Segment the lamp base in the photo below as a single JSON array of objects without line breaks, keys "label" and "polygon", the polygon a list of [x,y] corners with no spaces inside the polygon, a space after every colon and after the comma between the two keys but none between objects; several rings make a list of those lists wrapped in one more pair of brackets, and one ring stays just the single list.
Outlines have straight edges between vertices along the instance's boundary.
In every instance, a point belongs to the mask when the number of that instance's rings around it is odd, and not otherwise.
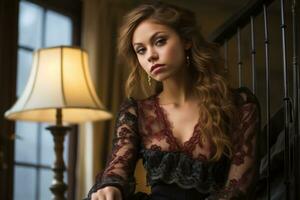
[{"label": "lamp base", "polygon": [[63,177],[64,179],[64,172],[66,168],[63,157],[64,145],[64,140],[65,136],[67,133],[72,128],[64,126],[55,125],[45,128],[50,131],[53,136],[54,142],[55,160],[53,166],[52,165],[52,170],[54,173],[52,184],[50,187],[50,189],[53,195],[51,200],[66,200],[65,193],[67,189],[67,185],[68,184],[64,183]]}]

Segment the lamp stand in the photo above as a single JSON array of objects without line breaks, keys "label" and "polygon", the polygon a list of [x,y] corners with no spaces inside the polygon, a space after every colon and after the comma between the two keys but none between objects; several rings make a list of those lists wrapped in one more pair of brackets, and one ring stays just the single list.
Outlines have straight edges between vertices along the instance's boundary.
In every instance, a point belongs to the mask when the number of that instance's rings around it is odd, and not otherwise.
[{"label": "lamp stand", "polygon": [[64,140],[65,136],[67,133],[71,128],[62,125],[62,113],[61,109],[57,109],[56,112],[56,125],[50,126],[45,129],[50,130],[50,131],[53,136],[54,144],[55,158],[54,163],[52,167],[52,171],[54,172],[54,176],[53,179],[51,187],[50,185],[50,190],[52,191],[53,197],[52,195],[52,200],[66,200],[65,196],[65,192],[67,189],[67,185],[64,181],[64,172],[66,168],[63,157],[64,145]]}]

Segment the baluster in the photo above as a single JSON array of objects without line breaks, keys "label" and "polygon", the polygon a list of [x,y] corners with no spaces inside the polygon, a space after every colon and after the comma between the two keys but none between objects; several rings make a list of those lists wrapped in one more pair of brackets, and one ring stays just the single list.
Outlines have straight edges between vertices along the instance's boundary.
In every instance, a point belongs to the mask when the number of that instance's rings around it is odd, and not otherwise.
[{"label": "baluster", "polygon": [[270,200],[271,198],[270,176],[271,174],[271,156],[270,147],[271,149],[270,142],[270,90],[269,65],[269,47],[270,43],[269,39],[268,20],[267,6],[264,3],[263,7],[264,25],[264,40],[265,56],[265,60],[266,88],[266,108],[267,128],[267,159],[268,163],[267,174],[267,199]]},{"label": "baluster", "polygon": [[228,40],[224,40],[224,64],[225,74],[227,78],[228,72]]},{"label": "baluster", "polygon": [[290,112],[291,101],[288,95],[288,82],[287,65],[287,61],[286,40],[286,32],[285,15],[285,11],[284,7],[285,5],[284,0],[281,0],[280,2],[281,28],[281,37],[282,46],[283,68],[284,90],[284,111],[285,115],[284,122],[285,137],[284,146],[284,171],[285,173],[284,180],[286,191],[286,200],[290,200],[290,150],[289,152],[290,146],[289,125],[290,120],[289,118],[291,113]]},{"label": "baluster", "polygon": [[242,85],[243,80],[242,79],[242,63],[243,65],[241,58],[241,35],[240,31],[241,33],[240,27],[238,27],[237,31],[237,35],[238,51],[238,66],[239,82],[239,87],[243,86]]},{"label": "baluster", "polygon": [[255,43],[254,26],[254,16],[252,16],[250,17],[251,29],[251,58],[252,74],[252,90],[255,95],[256,93],[256,65],[255,61],[256,51]]},{"label": "baluster", "polygon": [[[294,188],[300,188],[299,187],[299,177],[300,179],[299,170],[300,165],[299,162],[299,154],[300,156],[299,147],[299,110],[298,112],[299,106],[299,93],[298,89],[300,88],[299,81],[299,77],[298,54],[298,46],[297,46],[299,41],[298,36],[298,26],[296,22],[297,17],[298,17],[296,0],[293,0],[292,7],[292,23],[293,35],[292,39],[293,49],[293,88],[294,110],[294,136],[293,147],[294,157],[294,166],[293,170],[294,170],[295,184]],[[300,199],[300,191],[297,189],[295,191],[295,198],[293,199]]]}]

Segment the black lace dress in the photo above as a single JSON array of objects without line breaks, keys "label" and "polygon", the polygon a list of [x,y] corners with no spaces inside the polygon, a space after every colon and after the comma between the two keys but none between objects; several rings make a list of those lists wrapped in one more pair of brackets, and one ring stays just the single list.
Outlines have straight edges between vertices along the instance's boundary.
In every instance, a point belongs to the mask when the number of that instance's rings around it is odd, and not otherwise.
[{"label": "black lace dress", "polygon": [[259,106],[255,97],[248,88],[240,88],[235,91],[236,97],[236,103],[239,109],[239,121],[231,136],[233,145],[233,157],[230,161],[225,155],[218,161],[209,161],[215,150],[209,138],[200,139],[201,120],[195,125],[194,130],[190,139],[181,144],[179,143],[177,138],[172,134],[172,126],[168,120],[168,116],[166,111],[159,103],[158,95],[155,95],[143,100],[128,99],[122,104],[118,115],[112,153],[104,171],[97,176],[95,184],[90,191],[88,196],[90,197],[92,193],[106,186],[114,186],[120,189],[123,199],[150,199],[156,200],[152,194],[148,195],[144,193],[135,193],[135,185],[134,172],[137,160],[141,158],[144,166],[147,172],[147,185],[153,187],[159,185],[171,185],[187,191],[197,191],[197,200],[206,199],[246,199],[246,193],[253,182],[257,171],[255,151],[256,137],[260,127],[260,117]]}]

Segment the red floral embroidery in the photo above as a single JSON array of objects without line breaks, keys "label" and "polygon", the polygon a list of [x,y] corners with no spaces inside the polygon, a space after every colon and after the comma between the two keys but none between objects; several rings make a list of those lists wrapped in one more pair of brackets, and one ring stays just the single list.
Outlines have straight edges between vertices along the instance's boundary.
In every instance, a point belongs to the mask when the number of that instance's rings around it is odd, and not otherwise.
[{"label": "red floral embroidery", "polygon": [[[97,177],[98,181],[98,186],[102,182],[109,186],[108,178],[111,177],[115,185],[117,180],[122,187],[129,187],[129,182],[133,177],[136,163],[138,159],[140,147],[152,150],[170,152],[179,152],[184,153],[195,160],[206,161],[208,158],[204,155],[210,155],[214,149],[211,145],[207,149],[201,141],[200,135],[201,129],[201,121],[196,124],[191,138],[182,144],[179,143],[172,133],[172,128],[163,109],[159,105],[155,95],[144,100],[135,101],[135,103],[128,101],[122,104],[117,121],[115,137],[113,141],[113,149],[104,171]],[[255,172],[255,151],[256,135],[259,130],[259,108],[257,103],[251,94],[246,92],[246,99],[240,98],[239,104],[240,116],[240,120],[236,130],[232,133],[233,155],[226,186],[217,193],[220,194],[225,191],[227,193],[225,199],[229,199],[234,196],[241,193],[246,192],[253,179]],[[131,186],[135,183],[130,183]]]},{"label": "red floral embroidery", "polygon": [[161,151],[161,147],[157,145],[153,144],[155,145],[151,145],[150,149],[152,150],[156,150]]}]

